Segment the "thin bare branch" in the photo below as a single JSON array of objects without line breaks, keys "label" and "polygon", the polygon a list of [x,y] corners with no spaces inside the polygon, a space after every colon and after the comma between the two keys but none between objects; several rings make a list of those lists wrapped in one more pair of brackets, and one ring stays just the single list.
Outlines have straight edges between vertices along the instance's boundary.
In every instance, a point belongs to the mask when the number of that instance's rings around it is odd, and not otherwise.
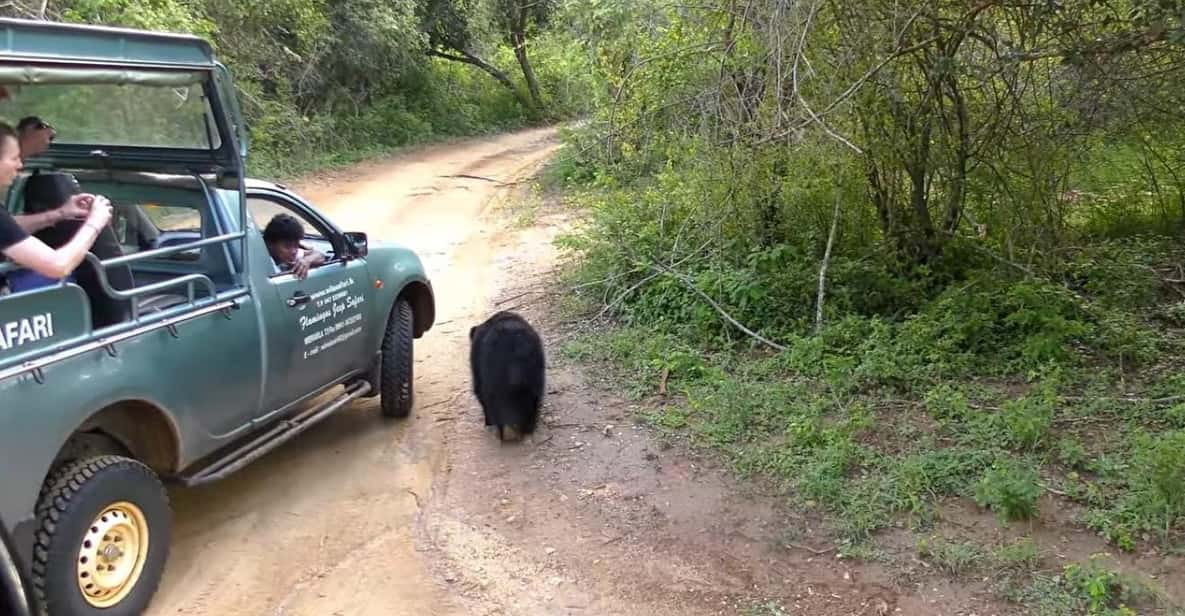
[{"label": "thin bare branch", "polygon": [[840,194],[837,190],[835,200],[834,211],[818,279],[818,286],[816,306],[816,320],[815,327],[816,333],[821,333],[824,322],[824,307],[826,276],[831,256],[840,214]]},{"label": "thin bare branch", "polygon": [[653,268],[677,280],[683,284],[707,303],[728,323],[752,338],[769,347],[779,351],[786,351],[786,347],[770,340],[757,333],[738,321],[714,300],[697,286],[690,278],[658,262],[650,264]]}]

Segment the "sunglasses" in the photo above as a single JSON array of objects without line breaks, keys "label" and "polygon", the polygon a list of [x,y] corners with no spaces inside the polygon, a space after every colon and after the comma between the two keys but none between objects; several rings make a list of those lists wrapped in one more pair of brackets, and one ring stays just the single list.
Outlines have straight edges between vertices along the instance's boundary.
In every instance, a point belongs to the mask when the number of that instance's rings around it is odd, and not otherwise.
[{"label": "sunglasses", "polygon": [[53,126],[43,121],[37,121],[29,126],[27,130],[31,130],[35,131],[42,130],[50,130],[51,134],[49,139],[52,143],[56,138],[56,131]]}]

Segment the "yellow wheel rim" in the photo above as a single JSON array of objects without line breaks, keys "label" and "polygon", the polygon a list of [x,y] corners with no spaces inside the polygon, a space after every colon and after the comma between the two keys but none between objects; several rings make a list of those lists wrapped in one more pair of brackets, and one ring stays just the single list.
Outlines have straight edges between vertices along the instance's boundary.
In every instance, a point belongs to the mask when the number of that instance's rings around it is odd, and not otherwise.
[{"label": "yellow wheel rim", "polygon": [[79,587],[87,602],[92,606],[101,609],[116,605],[128,596],[134,588],[143,570],[149,547],[149,530],[146,518],[140,508],[130,502],[117,502],[104,508],[88,528],[80,546],[76,568]]}]

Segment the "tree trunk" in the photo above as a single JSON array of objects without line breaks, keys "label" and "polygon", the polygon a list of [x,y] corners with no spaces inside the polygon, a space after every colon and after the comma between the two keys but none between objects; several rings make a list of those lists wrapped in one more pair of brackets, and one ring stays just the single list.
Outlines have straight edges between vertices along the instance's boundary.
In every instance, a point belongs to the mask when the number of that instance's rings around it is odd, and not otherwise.
[{"label": "tree trunk", "polygon": [[955,108],[956,120],[956,133],[957,141],[954,167],[952,171],[951,185],[948,191],[948,205],[943,230],[946,234],[954,234],[957,230],[962,216],[966,198],[966,182],[970,157],[971,140],[968,130],[969,119],[965,101],[960,91],[957,80],[948,78],[949,96]]},{"label": "tree trunk", "polygon": [[[939,250],[929,207],[929,191],[927,170],[929,159],[928,153],[929,147],[927,140],[918,145],[917,158],[905,163],[911,186],[910,194],[911,222],[911,257],[918,263],[926,263],[936,256]],[[928,140],[930,131],[925,129],[923,133]]]},{"label": "tree trunk", "polygon": [[527,26],[528,11],[520,2],[513,24],[511,35],[515,55],[517,59],[528,87],[529,94],[536,109],[541,112],[544,110],[544,104],[537,79],[529,60],[527,50],[527,38],[526,34]]},{"label": "tree trunk", "polygon": [[532,103],[504,72],[486,62],[478,56],[467,51],[460,51],[460,55],[449,54],[432,48],[427,53],[431,56],[475,66],[488,74],[513,93],[515,97],[524,108],[533,109]]}]

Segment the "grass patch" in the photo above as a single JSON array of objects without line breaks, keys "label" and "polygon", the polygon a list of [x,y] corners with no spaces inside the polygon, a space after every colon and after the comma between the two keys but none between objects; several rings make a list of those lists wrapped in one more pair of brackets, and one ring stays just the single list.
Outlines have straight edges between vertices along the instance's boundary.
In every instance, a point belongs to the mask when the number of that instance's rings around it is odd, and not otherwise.
[{"label": "grass patch", "polygon": [[[905,528],[924,536],[939,530],[939,512],[953,501],[973,503],[1005,527],[1052,521],[1054,511],[1042,511],[1051,494],[1081,507],[1059,507],[1057,513],[1083,514],[1069,523],[1096,532],[1119,550],[1185,550],[1185,364],[1185,304],[1159,273],[1182,259],[1180,248],[1168,238],[1091,239],[1052,258],[1032,254],[1023,273],[956,241],[941,258],[922,266],[903,265],[890,255],[848,244],[831,255],[823,329],[814,329],[820,247],[826,235],[793,235],[758,243],[746,220],[729,220],[723,227],[697,227],[718,190],[685,174],[654,173],[625,188],[609,177],[577,178],[581,166],[568,159],[555,167],[553,183],[584,181],[596,186],[572,197],[588,214],[587,227],[560,241],[577,258],[566,279],[578,292],[568,299],[571,311],[588,316],[609,305],[613,326],[575,340],[567,350],[574,358],[603,365],[631,398],[641,401],[646,421],[719,453],[742,475],[759,475],[779,481],[793,503],[826,514],[838,545],[860,555],[887,528]],[[999,574],[1029,583],[1042,558],[1032,541],[993,547],[951,540],[921,548],[948,575]],[[699,294],[708,295],[734,319],[785,348],[775,351],[739,331]],[[656,258],[678,265],[679,277],[665,276],[645,266]],[[714,248],[711,255],[690,253],[701,240]]]},{"label": "grass patch", "polygon": [[[891,336],[878,339],[834,331],[794,340],[786,352],[774,353],[694,343],[675,333],[625,326],[578,337],[563,349],[569,357],[609,368],[605,373],[644,408],[642,419],[665,432],[685,434],[695,446],[717,451],[739,473],[777,479],[795,504],[826,513],[846,558],[889,558],[876,545],[879,532],[892,526],[923,533],[936,527],[938,507],[952,498],[972,501],[1007,525],[1041,517],[1042,496],[1051,489],[1084,506],[1083,527],[1093,529],[1121,550],[1132,550],[1146,540],[1169,551],[1181,545],[1185,505],[1185,429],[1162,430],[1181,421],[1175,404],[1117,401],[1113,392],[1123,386],[1152,401],[1163,381],[1131,382],[1091,381],[1083,370],[1062,367],[1036,370],[1031,379],[986,377],[916,381],[905,387],[861,375],[887,346],[900,343]],[[1028,540],[992,547],[959,540],[928,539],[919,544],[917,555],[948,576],[970,579],[978,575],[1008,578],[1015,587],[1004,593],[1046,614],[1079,613],[1119,615],[1133,600],[1128,580],[1100,591],[1101,570],[1080,567],[1048,578],[1032,576],[1042,560],[1035,544]]]},{"label": "grass patch", "polygon": [[1133,550],[1139,541],[1151,540],[1167,549],[1180,543],[1185,503],[1185,428],[1164,430],[1182,421],[1180,405],[1156,402],[1163,380],[1139,383],[1148,404],[1133,396],[1092,396],[1096,389],[1112,392],[1125,385],[1112,381],[1089,380],[1087,371],[1055,366],[1034,372],[1031,379],[965,378],[961,380],[918,381],[906,389],[862,376],[884,347],[901,343],[892,336],[877,338],[874,324],[843,323],[819,336],[795,338],[784,353],[765,353],[696,344],[676,334],[627,326],[579,337],[564,349],[571,358],[607,365],[632,399],[657,401],[643,415],[653,426],[686,433],[695,444],[722,452],[738,472],[777,478],[802,502],[816,505],[833,515],[845,540],[860,540],[894,524],[925,530],[933,523],[935,504],[946,498],[969,498],[1006,524],[1040,517],[1040,499],[1050,486],[1087,508],[1082,522],[1124,550]]},{"label": "grass patch", "polygon": [[791,612],[789,611],[779,603],[770,601],[751,606],[743,612],[744,616],[790,616]]},{"label": "grass patch", "polygon": [[931,562],[942,571],[953,577],[964,577],[980,569],[984,564],[987,555],[981,547],[971,542],[954,542],[941,538],[925,539],[919,540],[917,550],[918,557]]},{"label": "grass patch", "polygon": [[1035,569],[1040,561],[1040,553],[1038,547],[1032,539],[1024,537],[1013,542],[997,547],[992,554],[992,560],[999,569],[1005,571],[1029,571]]},{"label": "grass patch", "polygon": [[1033,616],[1136,616],[1138,607],[1164,607],[1165,602],[1161,593],[1140,581],[1112,570],[1097,555],[1084,563],[1071,563],[1055,573],[1045,572],[1029,576],[1005,577],[1000,585],[1001,592],[1012,601],[1026,605]]}]

